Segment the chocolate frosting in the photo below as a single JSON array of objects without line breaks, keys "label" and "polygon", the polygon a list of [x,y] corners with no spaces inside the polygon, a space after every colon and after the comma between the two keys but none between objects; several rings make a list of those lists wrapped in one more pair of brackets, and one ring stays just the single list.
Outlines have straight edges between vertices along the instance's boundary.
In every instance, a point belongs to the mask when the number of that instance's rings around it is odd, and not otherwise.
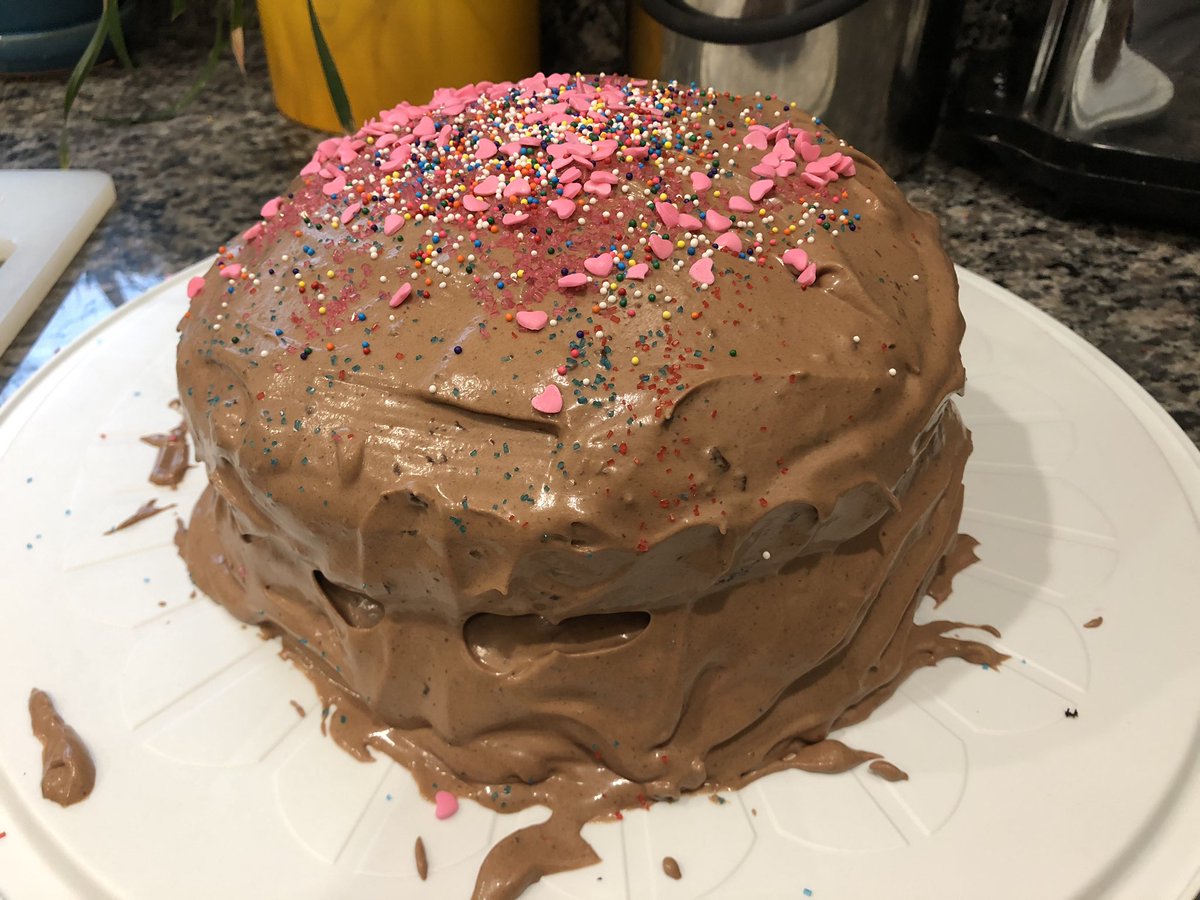
[{"label": "chocolate frosting", "polygon": [[62,719],[57,712],[51,699],[44,691],[35,688],[31,692],[28,704],[33,734],[43,745],[42,761],[43,771],[41,786],[43,797],[65,807],[79,802],[90,796],[95,784],[96,770],[89,751],[76,731]]},{"label": "chocolate frosting", "polygon": [[172,503],[165,506],[158,506],[156,498],[152,498],[143,504],[133,513],[116,525],[103,532],[108,535],[127,528],[139,522],[152,517],[160,513],[174,508],[176,504]]},{"label": "chocolate frosting", "polygon": [[149,434],[141,437],[142,442],[157,448],[158,452],[149,477],[150,481],[156,485],[176,487],[185,475],[189,467],[188,457],[189,451],[187,436],[186,423],[182,423],[169,432]]},{"label": "chocolate frosting", "polygon": [[360,758],[373,746],[407,764],[428,796],[436,784],[503,812],[545,802],[552,818],[502,840],[480,870],[477,897],[512,897],[542,875],[596,860],[578,830],[588,820],[690,791],[736,786],[781,767],[837,772],[875,757],[827,737],[881,704],[912,669],[952,655],[996,665],[1003,657],[981,644],[944,636],[957,622],[913,623],[913,611],[956,542],[969,437],[950,398],[964,387],[957,285],[932,216],[914,210],[874,162],[778,98],[736,98],[678,85],[540,75],[516,85],[475,85],[383,113],[351,138],[325,140],[300,176],[190,289],[177,362],[183,412],[210,480],[181,546],[197,584],[242,620],[263,625],[343,715],[329,719],[332,737]]}]

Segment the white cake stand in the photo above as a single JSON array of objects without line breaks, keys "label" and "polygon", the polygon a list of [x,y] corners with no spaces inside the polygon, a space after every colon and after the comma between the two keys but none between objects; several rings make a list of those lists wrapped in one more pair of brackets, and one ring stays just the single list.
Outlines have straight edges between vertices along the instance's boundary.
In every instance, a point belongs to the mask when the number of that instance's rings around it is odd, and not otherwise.
[{"label": "white cake stand", "polygon": [[[781,772],[721,800],[698,797],[585,829],[603,863],[545,879],[527,893],[532,898],[809,897],[1193,897],[1200,888],[1200,519],[1200,454],[1157,405],[1100,353],[1021,300],[977,276],[960,271],[970,385],[962,408],[977,445],[968,467],[965,529],[981,540],[982,562],[961,575],[944,615],[999,626],[1010,662],[991,672],[955,660],[918,673],[872,719],[842,734],[850,744],[881,752],[912,776],[894,785],[861,770],[833,777]],[[547,815],[545,809],[498,817],[468,802],[454,818],[439,822],[403,768],[389,761],[357,763],[320,734],[318,702],[310,685],[257,636],[193,590],[172,545],[173,512],[107,537],[102,533],[153,496],[187,514],[205,479],[194,469],[176,492],[146,482],[153,453],[138,437],[173,425],[175,324],[186,305],[185,285],[206,263],[182,273],[111,316],[48,364],[0,412],[0,572],[0,895],[9,900],[66,896],[141,898],[466,897],[486,850],[504,834]],[[99,775],[93,796],[65,810],[40,797],[40,747],[29,730],[26,701],[31,687],[45,688],[93,750]],[[417,879],[412,848],[419,835],[429,851],[429,881]],[[680,862],[682,880],[666,879],[660,862],[668,854]]]}]

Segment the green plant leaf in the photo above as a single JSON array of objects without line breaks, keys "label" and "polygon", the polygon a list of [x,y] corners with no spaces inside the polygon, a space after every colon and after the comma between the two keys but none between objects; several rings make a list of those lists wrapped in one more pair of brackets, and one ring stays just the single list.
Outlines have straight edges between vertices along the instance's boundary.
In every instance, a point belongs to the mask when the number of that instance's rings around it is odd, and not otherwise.
[{"label": "green plant leaf", "polygon": [[70,162],[68,123],[72,107],[84,81],[96,62],[108,36],[108,24],[106,18],[101,18],[88,44],[69,77],[64,98],[62,127],[60,132],[59,149],[59,160],[61,168],[69,168]]},{"label": "green plant leaf", "polygon": [[134,64],[129,54],[125,41],[119,7],[119,0],[104,0],[102,18],[105,23],[108,37],[112,44],[116,56],[124,68],[129,69],[134,68]]},{"label": "green plant leaf", "polygon": [[306,0],[311,27],[318,55],[336,114],[344,130],[351,134],[356,128],[350,105],[344,86],[331,53],[319,24],[312,0]]},{"label": "green plant leaf", "polygon": [[219,6],[215,14],[215,28],[213,42],[204,65],[193,83],[181,98],[170,106],[161,108],[147,108],[129,117],[98,117],[99,121],[113,125],[135,125],[159,121],[166,121],[176,117],[199,96],[216,70],[229,46],[225,36],[223,15]]},{"label": "green plant leaf", "polygon": [[175,20],[186,11],[187,5],[187,0],[172,0],[172,5],[170,17],[173,22]]}]

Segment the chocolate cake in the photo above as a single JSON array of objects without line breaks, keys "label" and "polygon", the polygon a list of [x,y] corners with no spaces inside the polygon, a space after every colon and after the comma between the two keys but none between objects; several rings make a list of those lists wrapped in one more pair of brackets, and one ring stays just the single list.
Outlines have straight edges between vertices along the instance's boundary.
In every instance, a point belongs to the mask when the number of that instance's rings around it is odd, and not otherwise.
[{"label": "chocolate cake", "polygon": [[386,110],[352,136],[325,140],[289,188],[192,284],[177,357],[183,412],[210,481],[180,545],[197,585],[236,616],[282,638],[286,654],[312,677],[328,703],[332,736],[359,757],[373,748],[406,763],[427,795],[437,787],[503,812],[545,802],[553,816],[494,847],[478,878],[477,896],[512,896],[542,875],[595,860],[578,829],[588,820],[695,791],[732,787],[784,767],[838,772],[873,756],[829,737],[877,708],[913,669],[952,655],[995,664],[1002,658],[984,645],[945,635],[957,622],[913,623],[917,602],[954,561],[969,437],[951,398],[964,387],[956,280],[933,217],[914,209],[880,167],[784,100],[612,77],[544,76],[438,92],[428,104]]}]

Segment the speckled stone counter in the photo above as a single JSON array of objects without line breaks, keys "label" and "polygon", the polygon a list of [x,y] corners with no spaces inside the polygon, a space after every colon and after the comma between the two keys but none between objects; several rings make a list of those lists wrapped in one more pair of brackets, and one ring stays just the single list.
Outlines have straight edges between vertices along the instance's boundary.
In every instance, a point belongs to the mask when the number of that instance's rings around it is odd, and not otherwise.
[{"label": "speckled stone counter", "polygon": [[[130,75],[110,65],[97,70],[80,96],[71,129],[74,166],[111,172],[119,199],[102,224],[0,361],[0,399],[8,396],[59,348],[118,305],[127,302],[169,274],[212,253],[226,238],[253,222],[264,199],[271,196],[307,161],[318,135],[281,117],[273,106],[260,45],[252,33],[248,42],[249,74],[243,78],[231,64],[222,66],[200,98],[178,118],[134,126],[103,125],[96,117],[126,115],[171,104],[188,88],[206,48],[182,43],[169,34],[157,46],[143,51],[141,69]],[[946,241],[954,260],[1022,296],[1098,347],[1157,399],[1196,443],[1200,439],[1200,241],[1155,218],[1152,210],[1131,209],[1120,222],[1059,218],[1034,204],[1027,188],[1017,187],[1003,171],[981,162],[968,169],[934,153],[924,168],[902,182],[915,202],[936,212],[944,224]],[[0,82],[0,164],[7,168],[55,168],[63,79]]]}]

